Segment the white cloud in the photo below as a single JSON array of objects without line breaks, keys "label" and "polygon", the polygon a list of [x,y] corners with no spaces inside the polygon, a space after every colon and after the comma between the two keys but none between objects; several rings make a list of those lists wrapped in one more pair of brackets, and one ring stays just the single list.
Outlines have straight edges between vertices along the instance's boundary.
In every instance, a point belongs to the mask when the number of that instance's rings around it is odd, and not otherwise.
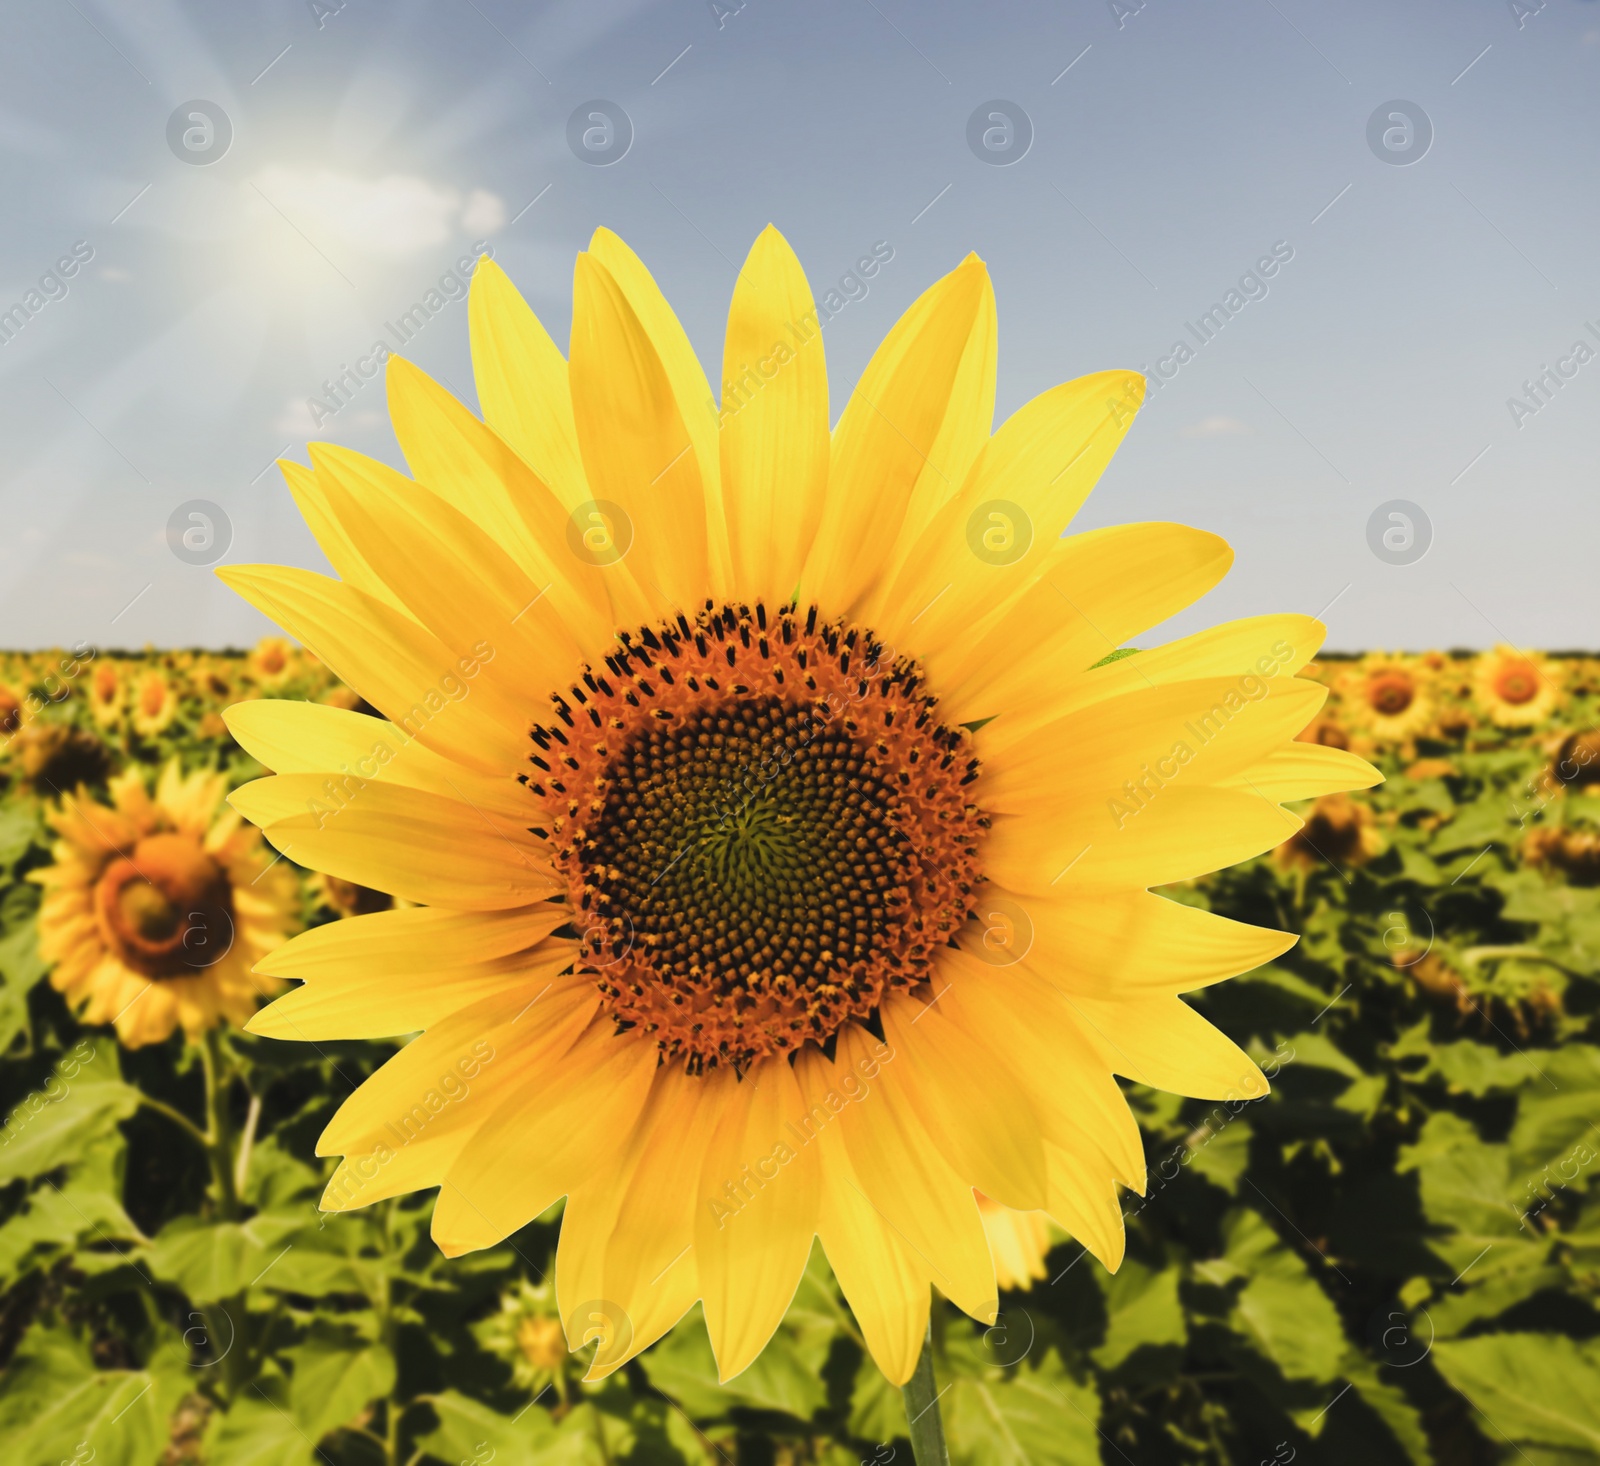
[{"label": "white cloud", "polygon": [[1248,435],[1254,432],[1248,425],[1236,419],[1224,416],[1209,416],[1182,429],[1182,435],[1188,437],[1218,437]]},{"label": "white cloud", "polygon": [[505,204],[498,195],[477,187],[467,194],[413,175],[391,174],[379,179],[366,179],[328,169],[310,171],[272,164],[254,179],[258,209],[265,216],[273,207],[315,242],[346,246],[370,255],[399,257],[416,254],[442,244],[458,233],[477,236],[497,230],[505,221]]},{"label": "white cloud", "polygon": [[475,238],[490,235],[504,227],[506,220],[505,202],[498,195],[483,189],[474,189],[469,192],[460,220],[463,230]]},{"label": "white cloud", "polygon": [[270,425],[272,431],[302,439],[315,432],[316,426],[305,398],[294,398],[286,402],[282,410]]}]

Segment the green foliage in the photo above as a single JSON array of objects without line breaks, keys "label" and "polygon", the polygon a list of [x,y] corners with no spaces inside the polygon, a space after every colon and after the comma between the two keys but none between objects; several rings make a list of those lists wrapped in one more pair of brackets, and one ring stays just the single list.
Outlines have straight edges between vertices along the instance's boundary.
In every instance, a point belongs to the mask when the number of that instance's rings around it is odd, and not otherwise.
[{"label": "green foliage", "polygon": [[[1115,1277],[1060,1237],[1033,1289],[1003,1295],[1001,1322],[987,1330],[939,1302],[933,1315],[940,1408],[956,1466],[1297,1462],[1438,1466],[1506,1459],[1573,1466],[1600,1454],[1600,885],[1523,859],[1530,830],[1600,831],[1600,798],[1547,790],[1544,733],[1423,747],[1427,766],[1384,754],[1388,783],[1364,795],[1385,843],[1375,859],[1295,870],[1266,858],[1165,894],[1303,938],[1276,963],[1190,998],[1272,1075],[1272,1095],[1255,1103],[1187,1100],[1125,1085],[1145,1138],[1148,1195],[1124,1194],[1129,1256]],[[0,1260],[0,1438],[18,1466],[199,1466],[652,1466],[909,1462],[904,1402],[870,1361],[819,1247],[777,1336],[748,1371],[720,1384],[699,1309],[608,1381],[583,1383],[584,1358],[536,1363],[518,1325],[551,1322],[556,1211],[492,1250],[447,1262],[428,1239],[430,1196],[396,1199],[348,1216],[316,1211],[333,1163],[315,1154],[317,1136],[347,1094],[396,1050],[391,1042],[290,1045],[233,1035],[219,1048],[223,1124],[241,1187],[229,1201],[212,1173],[203,1069],[179,1038],[135,1052],[75,1023],[47,980],[34,935],[39,889],[24,876],[49,860],[43,802],[14,762],[0,813]],[[158,738],[107,734],[115,759],[157,764],[171,752],[226,768],[235,784],[260,773],[206,718],[216,705],[192,685],[243,676],[227,658],[168,667],[186,685],[180,720]],[[326,675],[300,666],[287,695],[325,696]],[[334,915],[307,891],[310,921]],[[90,726],[71,705],[45,714]]]}]

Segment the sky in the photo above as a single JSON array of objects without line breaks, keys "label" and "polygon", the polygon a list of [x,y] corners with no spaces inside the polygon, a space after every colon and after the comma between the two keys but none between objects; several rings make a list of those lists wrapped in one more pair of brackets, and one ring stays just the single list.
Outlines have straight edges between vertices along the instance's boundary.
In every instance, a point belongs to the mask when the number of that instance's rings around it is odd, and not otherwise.
[{"label": "sky", "polygon": [[568,337],[573,260],[601,224],[623,235],[657,276],[715,381],[736,267],[766,223],[784,231],[820,296],[875,249],[891,257],[824,328],[834,418],[877,343],[920,291],[974,250],[992,272],[1000,319],[997,422],[1058,381],[1116,366],[1150,375],[1148,402],[1073,528],[1173,519],[1221,533],[1237,551],[1230,577],[1167,631],[1278,609],[1323,615],[1332,649],[1597,645],[1600,415],[1600,5],[1590,0],[1202,0],[1063,0],[928,6],[905,0],[681,0],[525,5],[502,0],[277,0],[223,6],[162,0],[58,0],[0,11],[0,444],[0,646],[241,646],[270,627],[214,578],[213,563],[269,561],[327,569],[273,462],[323,438],[402,465],[376,374],[335,405],[325,388],[432,290],[440,305],[402,351],[475,407],[457,263],[487,247],[561,343]]}]

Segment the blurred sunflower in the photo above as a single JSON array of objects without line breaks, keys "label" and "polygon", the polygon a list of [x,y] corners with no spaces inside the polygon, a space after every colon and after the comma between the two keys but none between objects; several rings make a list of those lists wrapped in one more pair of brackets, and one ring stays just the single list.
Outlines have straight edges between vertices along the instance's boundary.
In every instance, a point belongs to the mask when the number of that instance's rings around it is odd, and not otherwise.
[{"label": "blurred sunflower", "polygon": [[[783,1318],[817,1235],[887,1378],[905,1382],[921,1353],[932,1284],[977,1319],[995,1318],[996,1273],[974,1188],[1015,1211],[1046,1211],[1114,1268],[1124,1248],[1116,1185],[1145,1186],[1140,1136],[1113,1073],[1191,1095],[1265,1093],[1256,1065],[1177,996],[1268,961],[1295,940],[1160,898],[1148,890],[1262,853],[1300,825],[1279,803],[1378,780],[1350,753],[1294,742],[1327,693],[1297,677],[1325,632],[1306,615],[1259,616],[1095,665],[1217,584],[1232,556],[1218,537],[1172,523],[1133,524],[1061,538],[1143,401],[1139,375],[1106,371],[1044,392],[993,433],[996,310],[985,266],[973,255],[918,298],[878,349],[832,433],[817,309],[793,251],[769,227],[738,274],[728,327],[720,413],[684,332],[638,257],[603,229],[577,263],[569,363],[495,264],[478,265],[468,305],[481,421],[407,361],[387,365],[388,408],[415,480],[333,444],[284,473],[340,580],[268,565],[218,571],[383,714],[377,719],[310,702],[251,701],[227,715],[237,741],[277,775],[237,790],[233,802],[299,863],[422,904],[321,926],[266,959],[264,972],[305,982],[251,1021],[252,1031],[293,1039],[421,1034],[346,1101],[318,1143],[343,1159],[322,1201],[335,1210],[438,1185],[432,1235],[450,1256],[493,1245],[566,1195],[555,1276],[570,1346],[589,1337],[585,1301],[608,1301],[591,1378],[612,1372],[701,1301],[722,1378],[745,1369]],[[1001,966],[972,912],[982,905],[1020,914],[1029,939]]]},{"label": "blurred sunflower", "polygon": [[18,689],[0,682],[0,738],[9,741],[23,725],[25,696]]},{"label": "blurred sunflower", "polygon": [[353,917],[391,909],[396,905],[395,898],[387,893],[319,872],[312,875],[308,883],[313,899],[340,917]]},{"label": "blurred sunflower", "polygon": [[295,647],[286,638],[269,636],[261,639],[248,655],[247,666],[249,674],[262,689],[277,690],[295,674]]},{"label": "blurred sunflower", "polygon": [[130,707],[130,721],[135,731],[147,739],[158,737],[172,723],[178,708],[178,697],[172,682],[163,671],[150,669],[140,677],[134,689]]},{"label": "blurred sunflower", "polygon": [[1053,1242],[1050,1218],[1043,1211],[1023,1212],[1009,1209],[978,1191],[976,1197],[982,1221],[993,1259],[998,1287],[1005,1290],[1028,1290],[1035,1281],[1046,1278],[1045,1259]]},{"label": "blurred sunflower", "polygon": [[293,871],[275,858],[270,863],[258,834],[221,805],[227,776],[201,770],[182,778],[175,759],[162,770],[152,798],[138,769],[111,779],[109,807],[95,802],[82,790],[64,797],[47,818],[57,834],[53,865],[28,875],[46,890],[39,914],[39,953],[55,966],[50,979],[87,1024],[114,1023],[119,1040],[130,1048],[163,1041],[180,1025],[191,1039],[223,1019],[242,1025],[256,1009],[258,996],[278,992],[280,981],[252,975],[252,966],[291,931],[299,891]]},{"label": "blurred sunflower", "polygon": [[90,675],[88,686],[88,699],[93,719],[101,727],[116,727],[124,713],[125,689],[122,673],[117,663],[107,657],[97,661]]},{"label": "blurred sunflower", "polygon": [[1357,670],[1347,675],[1345,700],[1359,726],[1380,743],[1395,744],[1408,742],[1429,729],[1434,717],[1433,702],[1426,689],[1420,664],[1398,656],[1379,654],[1364,660]]},{"label": "blurred sunflower", "polygon": [[1385,846],[1371,809],[1365,802],[1354,800],[1340,791],[1318,798],[1305,816],[1303,827],[1276,849],[1275,858],[1285,868],[1311,870],[1328,863],[1339,870],[1366,864],[1384,851]]},{"label": "blurred sunflower", "polygon": [[499,1310],[473,1326],[473,1332],[482,1346],[511,1365],[514,1384],[538,1397],[553,1384],[560,1401],[565,1402],[568,1395],[566,1339],[552,1282],[534,1284],[520,1277],[513,1289],[501,1295]]},{"label": "blurred sunflower", "polygon": [[1499,728],[1516,728],[1532,726],[1550,717],[1560,700],[1560,672],[1557,664],[1536,653],[1524,653],[1504,644],[1478,658],[1473,680],[1474,697],[1487,718]]}]

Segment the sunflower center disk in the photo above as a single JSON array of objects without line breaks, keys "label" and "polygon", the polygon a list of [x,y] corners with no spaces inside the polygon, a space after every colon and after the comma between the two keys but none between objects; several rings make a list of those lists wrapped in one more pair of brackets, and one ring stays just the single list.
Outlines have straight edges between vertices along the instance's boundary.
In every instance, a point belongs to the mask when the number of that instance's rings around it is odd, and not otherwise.
[{"label": "sunflower center disk", "polygon": [[544,802],[547,834],[567,877],[583,943],[580,970],[592,971],[618,1023],[647,1032],[692,1070],[793,1050],[808,1040],[824,1042],[848,1019],[869,1020],[886,991],[928,981],[935,953],[966,919],[980,875],[976,850],[987,821],[967,796],[977,769],[967,733],[939,725],[915,663],[889,655],[865,630],[794,615],[708,603],[700,615],[619,636],[620,649],[554,701],[555,720],[535,727],[530,789]]}]

